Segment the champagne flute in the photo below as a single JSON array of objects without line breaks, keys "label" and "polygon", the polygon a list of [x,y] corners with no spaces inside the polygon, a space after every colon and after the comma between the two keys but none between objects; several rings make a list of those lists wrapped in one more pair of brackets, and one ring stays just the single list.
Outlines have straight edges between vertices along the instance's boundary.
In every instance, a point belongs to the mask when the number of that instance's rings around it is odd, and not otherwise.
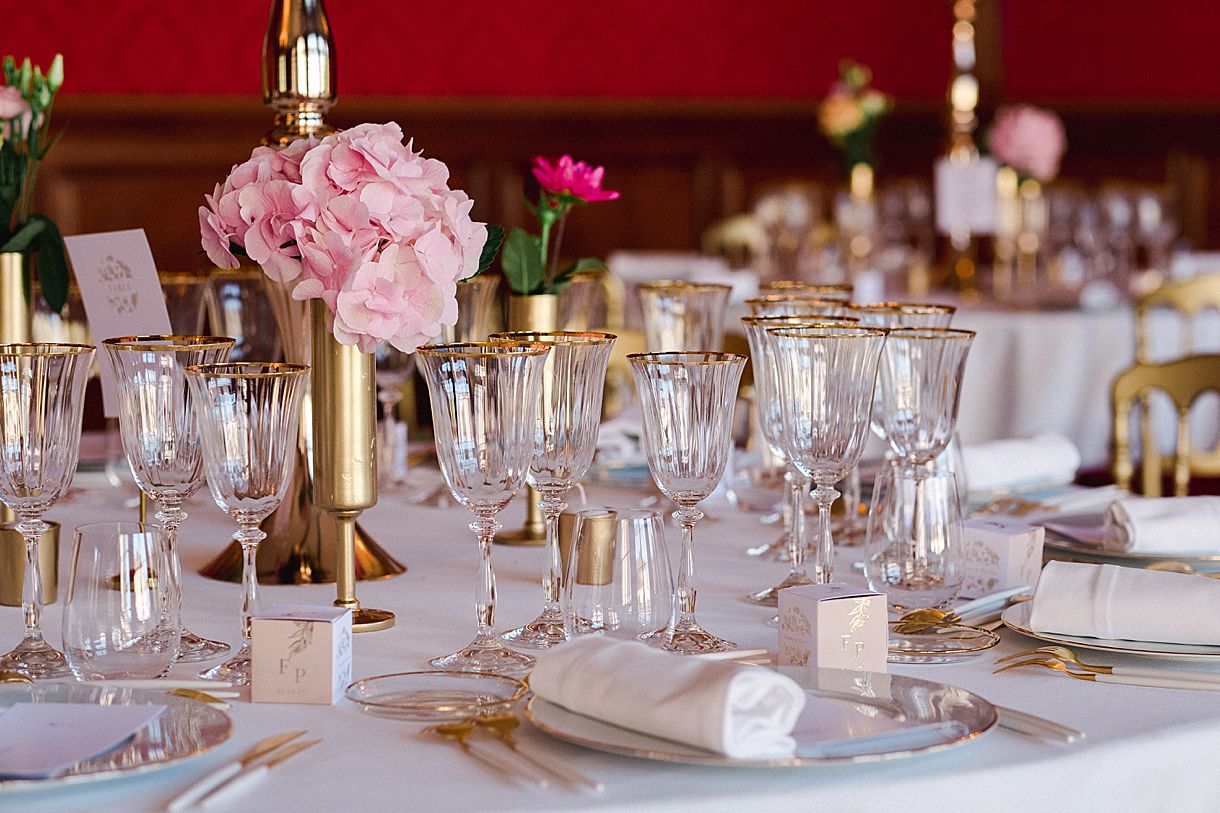
[{"label": "champagne flute", "polygon": [[279,506],[287,489],[295,454],[299,421],[309,366],[294,364],[246,362],[199,365],[186,368],[187,378],[198,415],[208,484],[215,502],[237,522],[240,528],[233,536],[243,550],[242,646],[228,661],[200,673],[200,678],[229,681],[238,686],[250,683],[250,619],[257,606],[256,546],[266,535],[258,525]]},{"label": "champagne flute", "polygon": [[67,490],[77,469],[85,389],[92,367],[94,348],[86,345],[39,343],[0,345],[0,500],[16,514],[26,553],[22,600],[25,628],[21,642],[0,658],[0,669],[19,672],[34,680],[70,676],[70,670],[63,654],[45,641],[41,629],[42,602],[39,548],[39,538],[49,526],[41,517]]},{"label": "champagne flute", "polygon": [[644,417],[645,449],[651,474],[658,487],[679,507],[675,515],[683,530],[683,547],[677,587],[678,606],[675,619],[659,636],[665,649],[685,654],[731,650],[737,645],[704,630],[695,619],[696,594],[693,543],[694,524],[704,515],[696,506],[714,490],[724,473],[730,450],[732,421],[737,389],[746,358],[735,354],[703,352],[629,354]]},{"label": "champagne flute", "polygon": [[542,344],[487,343],[432,344],[417,349],[417,360],[427,382],[432,410],[437,454],[445,480],[454,498],[475,514],[469,528],[477,535],[480,551],[480,575],[476,597],[477,634],[462,650],[428,661],[436,669],[483,672],[514,676],[526,673],[535,663],[534,657],[504,647],[494,632],[496,589],[491,553],[494,536],[501,526],[495,517],[522,488],[534,453],[537,409],[544,365],[550,348]]},{"label": "champagne flute", "polygon": [[816,485],[812,495],[818,504],[814,582],[825,583],[833,582],[833,542],[830,520],[830,505],[840,496],[833,486],[860,460],[869,426],[878,364],[887,333],[884,328],[815,326],[774,328],[767,331],[774,355],[778,361],[784,444],[788,459]]},{"label": "champagne flute", "polygon": [[102,343],[113,369],[119,401],[120,432],[125,455],[138,488],[159,507],[155,518],[164,531],[170,562],[170,594],[182,637],[178,658],[187,663],[211,659],[230,650],[227,644],[201,637],[189,631],[182,620],[181,566],[177,548],[178,529],[187,515],[181,506],[202,487],[203,456],[195,404],[188,391],[185,369],[191,365],[227,362],[235,340],[228,337],[167,335],[116,337]]},{"label": "champagne flute", "polygon": [[541,344],[550,348],[543,376],[536,422],[534,455],[526,479],[540,494],[540,506],[546,521],[546,560],[543,572],[544,606],[542,613],[531,622],[503,634],[502,639],[517,646],[544,649],[566,641],[568,636],[560,603],[562,577],[558,527],[560,514],[566,509],[565,495],[586,473],[595,452],[607,365],[616,336],[607,333],[553,331],[549,332],[516,332],[492,334],[490,340]]}]

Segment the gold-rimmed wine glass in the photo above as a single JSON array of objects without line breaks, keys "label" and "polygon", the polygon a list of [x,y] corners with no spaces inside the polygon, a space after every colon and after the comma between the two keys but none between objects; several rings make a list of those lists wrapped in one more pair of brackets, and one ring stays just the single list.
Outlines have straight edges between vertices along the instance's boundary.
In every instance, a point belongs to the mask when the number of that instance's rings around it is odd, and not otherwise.
[{"label": "gold-rimmed wine glass", "polygon": [[886,329],[856,326],[775,327],[766,332],[778,363],[784,446],[788,459],[816,485],[812,495],[818,506],[814,581],[821,584],[833,581],[833,541],[830,519],[831,504],[840,496],[834,485],[861,459],[869,426],[878,365],[887,334]]},{"label": "gold-rimmed wine glass", "polygon": [[616,337],[612,334],[596,332],[551,331],[492,333],[491,341],[544,345],[550,348],[543,375],[536,421],[534,452],[527,476],[528,483],[540,493],[540,506],[546,522],[546,560],[543,571],[544,605],[541,614],[531,622],[502,634],[501,639],[515,645],[538,649],[549,648],[568,639],[560,598],[562,574],[559,540],[559,516],[566,509],[565,495],[586,473],[595,452],[607,365]]},{"label": "gold-rimmed wine glass", "polygon": [[182,619],[181,567],[177,546],[178,529],[187,515],[181,506],[203,486],[203,456],[195,401],[190,397],[185,370],[189,366],[227,361],[235,340],[229,337],[174,335],[112,337],[102,342],[113,370],[119,403],[120,433],[124,452],[135,482],[142,492],[159,507],[155,518],[164,531],[170,564],[170,596],[175,605],[181,636],[178,660],[197,663],[221,655],[230,648],[227,644],[200,637],[187,629]]},{"label": "gold-rimmed wine glass", "polygon": [[779,279],[760,283],[759,288],[760,295],[785,295],[818,298],[835,301],[849,302],[854,290],[854,286],[850,284],[821,284],[789,279]]},{"label": "gold-rimmed wine glass", "polygon": [[243,556],[242,645],[235,655],[223,663],[200,673],[201,678],[246,685],[250,678],[250,619],[257,606],[256,546],[266,535],[258,525],[278,507],[286,493],[295,455],[302,399],[307,383],[308,366],[296,364],[245,362],[189,366],[185,371],[199,421],[208,485],[216,503],[240,525],[232,537],[241,547]]},{"label": "gold-rimmed wine glass", "polygon": [[52,343],[0,344],[0,498],[17,516],[17,529],[24,539],[26,555],[22,599],[25,631],[18,645],[0,658],[0,670],[17,672],[35,680],[70,676],[71,672],[63,654],[45,641],[41,629],[42,606],[39,539],[49,526],[41,517],[67,491],[78,464],[85,387],[90,375],[95,351],[92,346]]},{"label": "gold-rimmed wine glass", "polygon": [[737,645],[702,629],[695,617],[696,585],[693,551],[693,526],[704,514],[696,507],[714,490],[724,473],[731,447],[731,429],[738,384],[747,358],[735,354],[710,352],[638,353],[628,356],[642,407],[644,423],[644,442],[649,468],[656,485],[678,506],[675,516],[683,528],[683,546],[676,592],[678,605],[672,623],[655,637],[668,650],[686,654],[732,650]]},{"label": "gold-rimmed wine glass", "polygon": [[436,669],[481,672],[512,676],[522,675],[534,666],[535,658],[507,647],[494,634],[496,587],[491,558],[494,537],[501,525],[495,517],[523,487],[534,452],[537,414],[544,363],[550,350],[546,344],[474,343],[431,344],[417,349],[417,362],[427,383],[432,410],[436,452],[444,477],[453,497],[476,516],[470,527],[477,537],[480,551],[480,572],[476,594],[477,631],[474,640],[457,652],[428,661]]},{"label": "gold-rimmed wine glass", "polygon": [[725,316],[732,288],[728,285],[677,280],[655,280],[638,284],[637,291],[643,312],[646,352],[705,351],[719,351],[723,346]]},{"label": "gold-rimmed wine glass", "polygon": [[789,315],[839,317],[845,315],[849,303],[839,300],[810,296],[787,294],[767,294],[747,299],[744,303],[752,316],[764,316]]}]

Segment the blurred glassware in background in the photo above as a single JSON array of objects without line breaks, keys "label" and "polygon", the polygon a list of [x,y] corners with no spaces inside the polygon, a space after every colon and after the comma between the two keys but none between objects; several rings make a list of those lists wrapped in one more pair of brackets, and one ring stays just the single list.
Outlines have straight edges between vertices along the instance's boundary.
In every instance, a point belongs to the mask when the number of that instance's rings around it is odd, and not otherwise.
[{"label": "blurred glassware in background", "polygon": [[161,282],[169,315],[172,333],[179,335],[203,335],[208,314],[205,304],[209,281],[208,276],[185,274],[161,275]]},{"label": "blurred glassware in background", "polygon": [[262,272],[258,270],[240,269],[234,271],[214,270],[209,278],[205,300],[211,335],[230,336],[236,340],[231,358],[234,362],[256,361],[271,362],[279,360],[281,353],[281,342],[273,310],[265,291]]}]

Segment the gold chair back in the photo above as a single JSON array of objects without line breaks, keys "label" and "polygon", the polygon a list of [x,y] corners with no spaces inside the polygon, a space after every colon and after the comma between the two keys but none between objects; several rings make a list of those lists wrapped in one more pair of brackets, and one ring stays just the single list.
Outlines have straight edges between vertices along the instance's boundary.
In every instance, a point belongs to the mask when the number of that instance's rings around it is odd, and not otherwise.
[{"label": "gold chair back", "polygon": [[1211,273],[1180,281],[1167,283],[1139,299],[1136,305],[1136,361],[1143,363],[1151,363],[1148,343],[1150,334],[1149,317],[1153,310],[1166,309],[1176,312],[1183,320],[1181,356],[1194,354],[1193,333],[1188,327],[1189,321],[1202,311],[1209,309],[1220,309],[1220,273]]},{"label": "gold chair back", "polygon": [[1192,450],[1188,413],[1195,400],[1204,392],[1220,390],[1220,353],[1193,356],[1158,364],[1137,363],[1119,375],[1112,388],[1114,447],[1113,474],[1119,487],[1129,492],[1134,476],[1130,437],[1130,413],[1138,402],[1140,413],[1143,494],[1158,498],[1161,494],[1162,468],[1148,404],[1148,396],[1153,389],[1165,392],[1173,402],[1178,417],[1175,450],[1172,462],[1174,495],[1186,496],[1192,472],[1207,476],[1220,476],[1220,447],[1203,453]]}]

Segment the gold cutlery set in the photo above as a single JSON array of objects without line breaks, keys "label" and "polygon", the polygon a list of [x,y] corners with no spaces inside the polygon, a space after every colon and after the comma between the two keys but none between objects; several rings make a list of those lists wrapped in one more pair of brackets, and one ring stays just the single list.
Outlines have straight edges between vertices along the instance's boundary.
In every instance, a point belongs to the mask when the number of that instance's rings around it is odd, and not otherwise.
[{"label": "gold cutlery set", "polygon": [[306,731],[293,731],[268,737],[260,741],[237,759],[224,765],[200,779],[170,801],[166,809],[172,813],[197,805],[207,808],[223,803],[261,778],[273,767],[319,743],[321,739],[294,741],[305,735]]},{"label": "gold cutlery set", "polygon": [[1035,666],[1059,672],[1076,680],[1136,686],[1209,691],[1220,691],[1220,673],[1209,671],[1187,670],[1165,667],[1134,667],[1091,664],[1082,661],[1071,649],[1061,646],[1045,646],[1015,653],[998,659],[997,664],[1011,662],[994,671],[995,674],[1028,666]]}]

